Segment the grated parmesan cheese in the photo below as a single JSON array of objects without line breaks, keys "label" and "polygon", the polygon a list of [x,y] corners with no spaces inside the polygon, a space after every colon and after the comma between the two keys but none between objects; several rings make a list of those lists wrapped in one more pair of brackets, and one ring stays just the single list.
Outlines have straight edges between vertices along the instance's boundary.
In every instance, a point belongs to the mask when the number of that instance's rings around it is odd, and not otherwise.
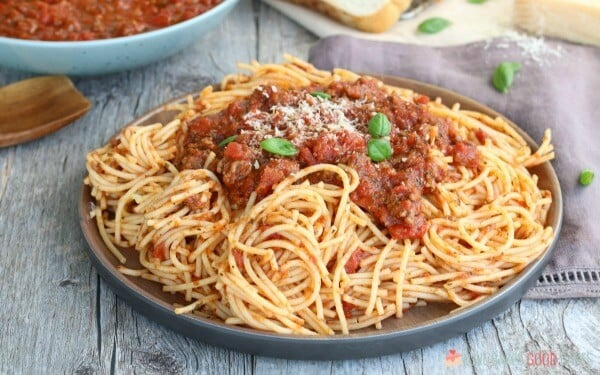
[{"label": "grated parmesan cheese", "polygon": [[[249,112],[244,116],[241,134],[249,134],[261,139],[276,137],[288,139],[297,146],[302,144],[306,139],[313,138],[324,133],[332,133],[340,131],[357,132],[356,119],[350,119],[346,116],[347,112],[358,106],[365,105],[364,101],[353,102],[345,98],[337,98],[329,100],[315,97],[303,92],[303,97],[292,105],[273,105],[268,112],[257,110]],[[274,85],[271,91],[276,92]]]},{"label": "grated parmesan cheese", "polygon": [[[504,37],[499,39],[499,42],[494,46],[499,49],[508,49],[514,44],[519,48],[522,55],[525,59],[532,60],[540,66],[548,65],[554,59],[560,58],[564,52],[563,48],[559,45],[555,46],[546,42],[543,37],[539,37],[531,36],[514,31],[512,31],[507,33]],[[488,49],[491,45],[491,40],[488,40],[483,49]]]}]

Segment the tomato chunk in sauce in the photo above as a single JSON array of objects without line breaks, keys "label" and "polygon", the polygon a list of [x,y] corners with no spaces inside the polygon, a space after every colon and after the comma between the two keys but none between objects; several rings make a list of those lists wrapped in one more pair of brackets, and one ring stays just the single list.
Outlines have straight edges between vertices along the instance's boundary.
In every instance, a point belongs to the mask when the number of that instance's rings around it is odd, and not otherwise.
[{"label": "tomato chunk in sauce", "polygon": [[[414,102],[386,92],[374,79],[361,78],[355,82],[335,82],[326,87],[310,87],[302,89],[285,89],[273,86],[260,86],[246,99],[234,102],[220,113],[194,118],[188,121],[188,129],[178,161],[180,168],[202,168],[211,153],[217,154],[208,167],[220,177],[228,192],[228,197],[234,208],[242,208],[255,191],[258,201],[270,194],[273,187],[287,176],[305,167],[319,163],[344,164],[353,168],[359,173],[360,183],[350,198],[368,213],[396,239],[420,238],[427,229],[427,221],[421,211],[421,199],[444,177],[444,170],[430,158],[431,146],[454,159],[454,164],[478,169],[480,158],[476,145],[459,138],[453,124],[446,120],[432,116],[427,109],[428,98],[416,95]],[[377,113],[385,113],[392,125],[389,138],[394,154],[384,162],[374,162],[369,158],[366,146],[371,137],[368,131],[368,122]],[[260,141],[271,137],[286,138],[296,146],[298,153],[294,156],[279,156],[260,149]],[[356,272],[361,253],[356,253],[347,266],[347,272]],[[317,98],[309,94],[315,91],[324,91],[331,95],[330,99]],[[235,140],[224,147],[217,147],[220,142],[235,134]],[[317,178],[335,184],[335,177],[324,175]]]}]

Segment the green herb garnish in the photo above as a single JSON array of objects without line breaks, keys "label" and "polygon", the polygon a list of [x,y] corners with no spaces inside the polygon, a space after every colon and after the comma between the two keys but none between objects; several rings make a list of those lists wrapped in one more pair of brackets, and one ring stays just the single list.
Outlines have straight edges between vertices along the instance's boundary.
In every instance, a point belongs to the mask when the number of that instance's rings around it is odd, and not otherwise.
[{"label": "green herb garnish", "polygon": [[584,186],[588,186],[589,185],[593,182],[595,175],[593,171],[589,169],[585,169],[580,173],[579,178],[579,183]]},{"label": "green herb garnish", "polygon": [[488,0],[466,0],[470,3],[475,4],[481,4],[486,2]]},{"label": "green herb garnish", "polygon": [[269,138],[261,141],[260,145],[262,149],[271,153],[279,155],[288,156],[295,156],[298,152],[297,148],[289,141],[287,139],[279,138]]},{"label": "green herb garnish", "polygon": [[438,17],[428,18],[430,19],[425,20],[418,25],[419,32],[427,34],[432,34],[437,33],[446,28],[452,23],[447,19]]},{"label": "green herb garnish", "polygon": [[391,124],[389,120],[385,114],[381,113],[377,113],[376,115],[372,117],[368,124],[368,131],[372,136],[377,138],[384,137],[390,134],[391,128]]},{"label": "green herb garnish", "polygon": [[387,159],[392,156],[393,152],[390,143],[388,139],[370,139],[367,146],[368,151],[368,155],[372,161],[379,162]]},{"label": "green herb garnish", "polygon": [[324,99],[326,100],[331,99],[331,95],[327,93],[323,92],[313,92],[309,95],[311,95],[314,97],[321,98],[319,99]]},{"label": "green herb garnish", "polygon": [[226,146],[228,144],[233,141],[237,138],[237,135],[233,135],[233,136],[228,137],[221,141],[218,145],[219,148]]},{"label": "green herb garnish", "polygon": [[499,92],[503,93],[507,93],[509,88],[513,82],[515,73],[519,71],[521,67],[521,64],[517,62],[503,62],[497,66],[493,74],[492,81],[494,86]]}]

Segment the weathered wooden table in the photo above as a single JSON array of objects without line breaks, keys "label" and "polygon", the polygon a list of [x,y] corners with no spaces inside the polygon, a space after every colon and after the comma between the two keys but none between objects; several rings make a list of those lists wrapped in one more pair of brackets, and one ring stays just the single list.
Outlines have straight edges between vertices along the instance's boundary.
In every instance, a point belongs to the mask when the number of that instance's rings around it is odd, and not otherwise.
[{"label": "weathered wooden table", "polygon": [[[86,244],[79,228],[76,203],[83,176],[86,152],[103,144],[118,129],[135,117],[166,100],[187,92],[193,92],[233,71],[237,61],[279,61],[284,51],[304,58],[315,37],[258,1],[242,1],[224,23],[186,52],[145,68],[114,75],[75,79],[76,85],[92,102],[94,107],[84,118],[52,135],[23,145],[0,149],[0,374],[186,373],[337,374],[414,374],[455,373],[459,374],[550,373],[592,374],[600,372],[600,299],[521,301],[499,317],[465,334],[433,346],[381,358],[327,362],[293,361],[254,356],[210,346],[175,333],[133,311],[126,302],[116,297],[96,273],[85,253]],[[27,74],[0,69],[0,85],[26,78]],[[452,354],[461,358],[451,362]],[[538,362],[546,358],[546,366]]]}]

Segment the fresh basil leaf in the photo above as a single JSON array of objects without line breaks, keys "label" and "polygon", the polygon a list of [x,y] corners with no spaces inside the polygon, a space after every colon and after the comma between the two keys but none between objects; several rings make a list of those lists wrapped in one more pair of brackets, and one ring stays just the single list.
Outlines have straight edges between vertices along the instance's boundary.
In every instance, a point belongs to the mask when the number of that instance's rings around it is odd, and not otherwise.
[{"label": "fresh basil leaf", "polygon": [[261,141],[260,145],[262,149],[271,153],[279,155],[288,156],[295,156],[298,152],[297,148],[289,141],[283,138],[269,138]]},{"label": "fresh basil leaf", "polygon": [[313,92],[309,95],[311,95],[314,97],[321,98],[319,99],[324,99],[326,100],[331,99],[331,95],[325,92]]},{"label": "fresh basil leaf", "polygon": [[372,117],[368,124],[368,130],[370,134],[374,137],[378,138],[388,136],[391,130],[391,124],[389,120],[385,114],[381,113],[377,113],[376,115]]},{"label": "fresh basil leaf", "polygon": [[237,138],[237,135],[233,135],[233,136],[228,137],[221,141],[218,145],[219,148],[226,146],[228,144],[233,141]]},{"label": "fresh basil leaf", "polygon": [[444,18],[438,17],[434,17],[425,20],[418,25],[418,30],[422,33],[428,34],[432,34],[437,33],[451,25],[451,22]]},{"label": "fresh basil leaf", "polygon": [[515,73],[520,70],[521,64],[517,62],[503,62],[497,66],[493,74],[492,81],[494,86],[499,92],[503,93],[507,93],[512,84],[514,80]]},{"label": "fresh basil leaf", "polygon": [[589,169],[584,169],[580,174],[579,179],[579,183],[583,186],[587,186],[591,184],[594,179],[595,175],[593,171]]},{"label": "fresh basil leaf", "polygon": [[372,139],[368,141],[367,147],[368,155],[373,161],[378,162],[385,160],[392,156],[393,152],[390,143],[388,139]]},{"label": "fresh basil leaf", "polygon": [[470,3],[475,4],[481,4],[486,2],[488,0],[466,0]]}]

